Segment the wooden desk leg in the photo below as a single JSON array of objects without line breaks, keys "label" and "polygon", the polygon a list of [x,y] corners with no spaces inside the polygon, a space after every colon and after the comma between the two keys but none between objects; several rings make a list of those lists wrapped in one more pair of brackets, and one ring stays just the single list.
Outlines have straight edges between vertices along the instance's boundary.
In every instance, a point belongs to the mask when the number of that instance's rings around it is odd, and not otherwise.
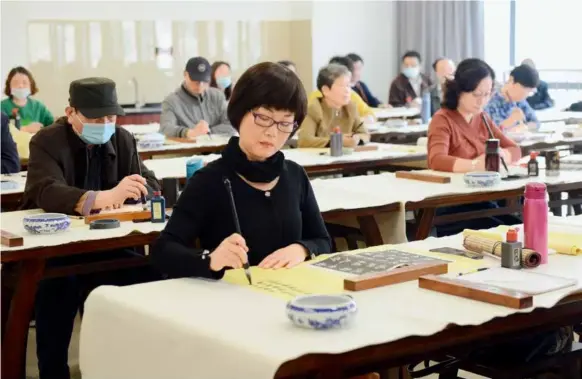
[{"label": "wooden desk leg", "polygon": [[435,214],[436,208],[425,208],[420,211],[420,216],[417,220],[418,223],[415,238],[415,240],[422,240],[426,239],[429,235],[433,225]]},{"label": "wooden desk leg", "polygon": [[376,221],[372,215],[367,216],[358,216],[357,218],[360,226],[360,230],[364,237],[367,248],[368,247],[383,245],[384,244],[380,230]]},{"label": "wooden desk leg", "polygon": [[31,259],[22,261],[11,303],[2,344],[2,378],[7,379],[19,379],[24,377],[24,365],[26,354],[27,333],[34,306],[36,291],[44,272],[45,264],[45,259]]}]

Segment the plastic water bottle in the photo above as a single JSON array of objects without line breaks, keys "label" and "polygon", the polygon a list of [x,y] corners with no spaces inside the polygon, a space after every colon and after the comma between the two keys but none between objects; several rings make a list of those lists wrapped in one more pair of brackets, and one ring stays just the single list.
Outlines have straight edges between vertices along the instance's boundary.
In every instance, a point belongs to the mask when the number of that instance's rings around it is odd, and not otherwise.
[{"label": "plastic water bottle", "polygon": [[429,123],[431,116],[431,100],[430,91],[426,90],[423,94],[422,96],[421,113],[422,123],[425,124],[425,125]]},{"label": "plastic water bottle", "polygon": [[186,175],[187,179],[190,179],[194,174],[197,171],[203,167],[203,158],[193,157],[186,161]]},{"label": "plastic water bottle", "polygon": [[525,247],[538,252],[541,256],[541,263],[545,265],[548,261],[548,213],[549,211],[547,197],[547,186],[543,183],[528,183],[525,188],[525,195],[523,215],[524,217],[524,233]]},{"label": "plastic water bottle", "polygon": [[339,127],[335,127],[333,131],[330,136],[330,155],[334,157],[338,157],[343,155],[343,136]]}]

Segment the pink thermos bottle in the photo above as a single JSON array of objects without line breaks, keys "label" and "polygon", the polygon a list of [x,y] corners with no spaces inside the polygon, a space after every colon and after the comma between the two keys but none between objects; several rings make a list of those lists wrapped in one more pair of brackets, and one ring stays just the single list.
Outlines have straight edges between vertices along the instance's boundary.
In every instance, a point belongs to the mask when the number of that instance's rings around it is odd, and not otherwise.
[{"label": "pink thermos bottle", "polygon": [[545,183],[528,183],[525,188],[525,197],[523,214],[524,218],[524,231],[525,247],[537,251],[541,256],[541,263],[545,265],[548,261],[548,214],[547,189]]}]

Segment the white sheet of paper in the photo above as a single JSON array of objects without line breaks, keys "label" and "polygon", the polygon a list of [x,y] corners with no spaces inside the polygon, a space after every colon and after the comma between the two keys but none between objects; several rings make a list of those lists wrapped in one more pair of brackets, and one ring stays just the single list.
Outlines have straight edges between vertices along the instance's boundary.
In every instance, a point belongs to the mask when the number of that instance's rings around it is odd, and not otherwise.
[{"label": "white sheet of paper", "polygon": [[509,290],[521,292],[532,295],[537,295],[576,285],[578,283],[577,279],[560,277],[528,271],[524,269],[520,270],[511,269],[500,267],[495,267],[484,271],[468,274],[458,278],[460,280],[473,283],[489,285]]}]

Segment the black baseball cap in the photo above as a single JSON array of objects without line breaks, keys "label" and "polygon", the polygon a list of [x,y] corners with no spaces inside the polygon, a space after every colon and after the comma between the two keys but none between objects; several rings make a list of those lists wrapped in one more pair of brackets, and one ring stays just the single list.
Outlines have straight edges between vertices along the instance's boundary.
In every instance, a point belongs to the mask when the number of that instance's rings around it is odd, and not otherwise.
[{"label": "black baseball cap", "polygon": [[71,82],[69,90],[69,100],[70,106],[76,108],[87,118],[98,118],[111,115],[116,115],[121,116],[126,115],[117,100],[116,85],[111,79],[99,77],[92,77],[76,80]]},{"label": "black baseball cap", "polygon": [[211,78],[211,67],[209,63],[205,58],[201,57],[196,57],[189,59],[186,65],[185,70],[188,74],[191,80],[195,81],[204,82],[210,82]]}]

